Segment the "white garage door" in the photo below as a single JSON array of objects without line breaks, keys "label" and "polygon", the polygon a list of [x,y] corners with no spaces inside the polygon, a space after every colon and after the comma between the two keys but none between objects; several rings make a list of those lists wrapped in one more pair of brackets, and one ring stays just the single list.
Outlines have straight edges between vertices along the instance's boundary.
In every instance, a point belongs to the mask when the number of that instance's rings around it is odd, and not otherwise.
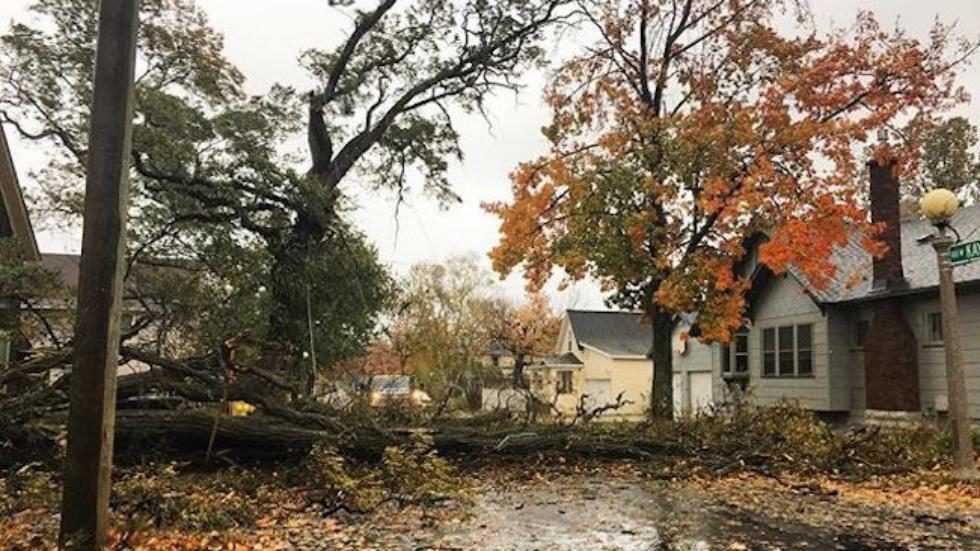
[{"label": "white garage door", "polygon": [[712,404],[712,372],[697,372],[695,373],[689,373],[690,402],[690,411],[695,413],[707,410]]},{"label": "white garage door", "polygon": [[599,407],[614,402],[616,396],[612,396],[611,379],[586,379],[584,392],[588,397],[585,403],[590,407]]}]

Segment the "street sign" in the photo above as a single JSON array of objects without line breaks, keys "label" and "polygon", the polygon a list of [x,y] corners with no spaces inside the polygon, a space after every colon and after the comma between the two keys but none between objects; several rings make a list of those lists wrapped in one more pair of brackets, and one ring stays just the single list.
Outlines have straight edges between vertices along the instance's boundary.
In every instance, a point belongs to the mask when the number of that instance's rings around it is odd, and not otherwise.
[{"label": "street sign", "polygon": [[949,254],[950,262],[954,265],[959,265],[969,263],[980,259],[980,240],[956,244],[949,248]]}]

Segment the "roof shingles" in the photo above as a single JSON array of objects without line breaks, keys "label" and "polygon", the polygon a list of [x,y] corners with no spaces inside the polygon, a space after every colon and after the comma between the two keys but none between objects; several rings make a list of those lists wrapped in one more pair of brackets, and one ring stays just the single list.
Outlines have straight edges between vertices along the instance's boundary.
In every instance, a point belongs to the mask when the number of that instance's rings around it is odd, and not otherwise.
[{"label": "roof shingles", "polygon": [[652,328],[647,324],[642,323],[643,315],[636,312],[568,310],[569,321],[576,340],[581,345],[588,345],[612,356],[647,356],[650,350],[652,341]]},{"label": "roof shingles", "polygon": [[[831,260],[837,269],[835,276],[821,289],[808,284],[805,277],[797,273],[793,274],[806,285],[817,301],[825,303],[849,302],[871,299],[877,296],[886,296],[891,293],[872,292],[872,256],[861,244],[859,237],[855,237],[846,246],[835,248],[831,255]],[[929,222],[920,219],[904,221],[901,226],[902,250],[904,276],[908,285],[904,292],[922,291],[938,286],[938,268],[934,250],[929,241],[921,239],[936,232]],[[950,222],[959,233],[963,241],[980,239],[980,205],[962,208]],[[980,281],[980,262],[955,267],[954,274],[955,283],[975,282]]]}]

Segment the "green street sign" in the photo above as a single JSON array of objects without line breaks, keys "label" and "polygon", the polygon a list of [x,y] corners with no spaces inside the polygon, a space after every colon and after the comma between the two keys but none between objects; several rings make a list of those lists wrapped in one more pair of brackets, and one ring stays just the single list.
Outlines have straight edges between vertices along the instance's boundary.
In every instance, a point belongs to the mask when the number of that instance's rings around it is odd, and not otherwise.
[{"label": "green street sign", "polygon": [[969,263],[980,259],[980,240],[952,245],[949,250],[949,254],[950,262],[954,265],[959,265]]}]

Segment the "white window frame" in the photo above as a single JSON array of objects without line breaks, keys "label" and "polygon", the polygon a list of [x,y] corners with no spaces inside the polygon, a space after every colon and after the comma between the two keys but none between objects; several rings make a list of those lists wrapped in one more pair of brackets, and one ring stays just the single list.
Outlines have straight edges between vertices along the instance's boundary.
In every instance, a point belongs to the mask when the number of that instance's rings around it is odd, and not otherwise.
[{"label": "white window frame", "polygon": [[[722,359],[721,373],[724,378],[733,378],[748,377],[751,369],[750,360],[750,331],[745,327],[734,332],[729,343],[724,344],[721,349]],[[741,371],[737,370],[738,360],[740,356],[745,358],[745,369]],[[744,339],[745,347],[744,352],[738,352],[738,339]]]},{"label": "white window frame", "polygon": [[[784,378],[815,378],[814,331],[814,323],[799,323],[765,327],[761,329],[761,337],[762,359],[761,374],[763,378],[775,379]],[[801,348],[799,340],[800,327],[808,327],[810,332],[810,339],[809,348]],[[809,353],[810,372],[806,373],[800,373],[800,360],[801,352]],[[780,334],[784,333],[786,329],[790,329],[792,344],[787,348],[783,347],[783,343]],[[774,373],[765,373],[766,357],[772,354]],[[773,331],[773,349],[767,349],[765,339],[767,331]],[[790,369],[786,371],[783,359],[784,354],[792,356]]]}]

